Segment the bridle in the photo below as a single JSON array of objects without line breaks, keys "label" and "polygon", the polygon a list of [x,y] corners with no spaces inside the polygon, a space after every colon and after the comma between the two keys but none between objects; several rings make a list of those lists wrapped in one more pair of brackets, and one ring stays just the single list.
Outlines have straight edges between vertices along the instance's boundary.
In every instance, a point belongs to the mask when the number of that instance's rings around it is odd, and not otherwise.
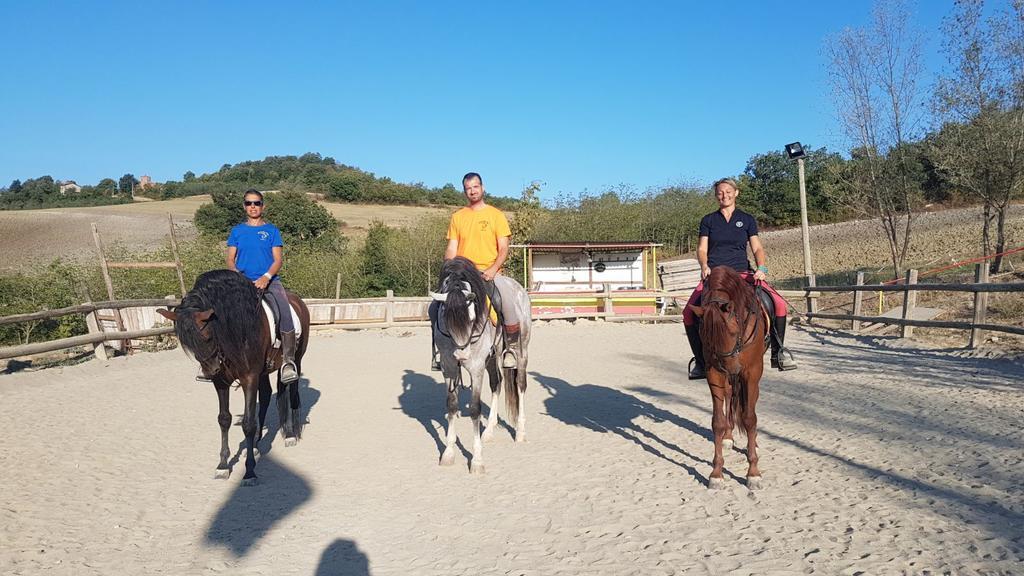
[{"label": "bridle", "polygon": [[[457,350],[463,350],[472,345],[480,341],[484,334],[488,320],[484,318],[483,322],[479,322],[480,327],[478,331],[471,327],[469,339],[464,343],[460,344],[450,332],[445,330],[441,322],[437,321],[437,329],[442,335],[451,340]],[[463,291],[468,302],[475,305],[478,300],[477,295],[472,291],[468,282],[462,282],[465,288]],[[446,304],[445,301],[439,301],[438,318],[442,317],[444,308]],[[485,313],[489,314],[491,310],[486,310]],[[447,292],[442,293],[447,295]]]},{"label": "bridle", "polygon": [[[723,361],[736,356],[748,345],[753,341],[757,331],[759,323],[762,321],[761,316],[753,305],[748,309],[747,319],[754,314],[755,322],[749,336],[744,339],[745,330],[737,331],[736,342],[732,350],[725,354],[713,352],[714,356],[718,359],[718,368],[723,372],[725,372]],[[710,305],[714,304],[721,305],[732,304],[732,300],[726,300],[714,298],[707,301],[705,304]],[[736,307],[732,306],[727,318],[735,320],[739,323],[736,313]]]}]

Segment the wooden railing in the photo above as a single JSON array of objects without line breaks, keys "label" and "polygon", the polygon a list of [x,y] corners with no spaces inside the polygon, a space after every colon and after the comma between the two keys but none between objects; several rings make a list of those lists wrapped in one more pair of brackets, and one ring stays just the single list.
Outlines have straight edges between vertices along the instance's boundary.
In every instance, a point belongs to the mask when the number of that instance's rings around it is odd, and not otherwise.
[{"label": "wooden railing", "polygon": [[[862,323],[871,323],[901,326],[901,337],[912,337],[914,327],[932,327],[970,330],[969,347],[974,348],[982,341],[983,330],[1024,335],[1024,327],[987,323],[988,293],[1024,292],[1024,282],[988,283],[988,264],[976,265],[975,282],[970,284],[921,284],[917,282],[918,270],[909,270],[902,284],[863,285],[863,272],[857,274],[857,285],[808,287],[805,291],[810,294],[812,290],[818,293],[841,292],[854,292],[852,314],[824,313],[811,310],[805,315],[809,319],[847,320],[851,322],[850,327],[854,333],[860,331]],[[973,317],[971,321],[949,321],[913,319],[912,315],[917,304],[916,294],[921,291],[969,292],[974,294]],[[904,294],[901,317],[871,316],[862,314],[864,292],[895,292]]]}]

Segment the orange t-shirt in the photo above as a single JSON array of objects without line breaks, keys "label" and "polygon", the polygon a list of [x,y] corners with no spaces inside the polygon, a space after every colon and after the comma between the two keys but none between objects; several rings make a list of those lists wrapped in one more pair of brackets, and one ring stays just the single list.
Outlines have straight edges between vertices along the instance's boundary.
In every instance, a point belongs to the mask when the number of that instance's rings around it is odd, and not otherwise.
[{"label": "orange t-shirt", "polygon": [[489,205],[477,211],[465,206],[452,215],[446,238],[449,240],[458,239],[457,256],[462,256],[473,262],[479,270],[483,270],[493,265],[498,255],[497,238],[511,236],[509,224],[503,212]]}]

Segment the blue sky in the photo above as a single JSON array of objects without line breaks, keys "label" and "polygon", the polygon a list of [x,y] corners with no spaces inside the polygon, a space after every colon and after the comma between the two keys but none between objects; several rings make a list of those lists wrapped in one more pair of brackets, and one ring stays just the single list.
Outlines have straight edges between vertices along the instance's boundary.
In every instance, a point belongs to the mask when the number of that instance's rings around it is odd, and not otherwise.
[{"label": "blue sky", "polygon": [[[87,184],[129,172],[163,181],[216,170],[223,164],[314,151],[394,180],[435,186],[458,182],[464,171],[481,171],[490,194],[515,196],[531,180],[543,181],[543,198],[626,185],[639,191],[672,184],[706,183],[718,177],[742,172],[748,157],[796,141],[843,150],[828,90],[824,40],[847,26],[863,26],[871,9],[870,1],[816,2],[660,2],[190,2],[35,2],[0,0],[4,37],[0,48],[0,185],[46,174]],[[915,8],[915,24],[926,34],[927,66],[940,67],[938,28],[952,1],[922,1]]]}]

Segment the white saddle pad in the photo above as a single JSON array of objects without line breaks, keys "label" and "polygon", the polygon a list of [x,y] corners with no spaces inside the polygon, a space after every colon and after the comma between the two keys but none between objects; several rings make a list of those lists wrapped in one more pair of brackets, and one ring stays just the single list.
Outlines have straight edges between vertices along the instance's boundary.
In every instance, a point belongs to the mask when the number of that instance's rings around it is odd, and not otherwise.
[{"label": "white saddle pad", "polygon": [[[273,313],[269,305],[265,300],[261,300],[262,307],[269,324],[269,332],[272,346],[276,348],[280,346],[280,342],[276,337],[277,329]],[[302,334],[302,329],[296,309],[289,302],[289,309],[293,320],[293,324],[297,340]]]}]

